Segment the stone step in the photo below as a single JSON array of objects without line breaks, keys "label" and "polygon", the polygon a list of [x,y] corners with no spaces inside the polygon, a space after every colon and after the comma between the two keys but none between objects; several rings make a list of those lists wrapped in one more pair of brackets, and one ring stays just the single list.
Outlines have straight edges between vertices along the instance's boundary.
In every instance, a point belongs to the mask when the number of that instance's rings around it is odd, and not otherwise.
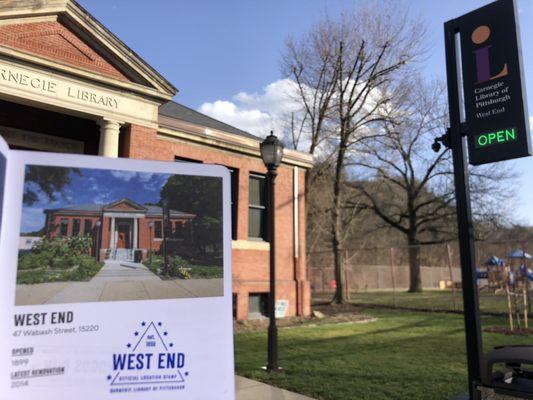
[{"label": "stone step", "polygon": [[122,261],[133,261],[133,249],[115,249],[112,254],[112,258],[113,260]]}]

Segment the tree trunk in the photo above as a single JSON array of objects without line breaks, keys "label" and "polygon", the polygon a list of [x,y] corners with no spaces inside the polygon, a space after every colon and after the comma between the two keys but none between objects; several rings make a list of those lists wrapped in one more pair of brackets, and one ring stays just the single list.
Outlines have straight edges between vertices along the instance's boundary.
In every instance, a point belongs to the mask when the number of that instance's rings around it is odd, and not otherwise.
[{"label": "tree trunk", "polygon": [[332,302],[339,304],[345,304],[347,299],[344,281],[344,266],[341,247],[342,243],[341,234],[342,236],[342,211],[341,207],[342,203],[341,195],[343,175],[343,166],[346,149],[345,145],[341,143],[337,158],[334,188],[334,195],[332,211],[332,241],[334,256],[334,266],[336,285],[336,290]]},{"label": "tree trunk", "polygon": [[339,249],[334,251],[334,274],[336,285],[335,293],[332,302],[336,304],[345,304],[347,299],[344,278],[344,264],[342,255],[342,251]]},{"label": "tree trunk", "polygon": [[420,267],[420,248],[416,240],[410,239],[408,240],[409,244],[409,265],[410,279],[409,292],[422,292],[422,287]]}]

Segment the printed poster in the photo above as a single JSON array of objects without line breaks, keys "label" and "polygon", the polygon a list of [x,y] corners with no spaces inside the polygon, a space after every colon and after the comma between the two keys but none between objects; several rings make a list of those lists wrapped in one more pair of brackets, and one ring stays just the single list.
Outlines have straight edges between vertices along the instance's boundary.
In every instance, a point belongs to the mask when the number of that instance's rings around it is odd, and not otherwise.
[{"label": "printed poster", "polygon": [[1,345],[0,390],[3,400],[182,399],[234,399],[234,375],[231,288],[231,262],[229,173],[225,168],[217,166],[135,160],[7,150],[5,143],[0,139],[1,232],[0,253],[3,269],[0,290]]}]

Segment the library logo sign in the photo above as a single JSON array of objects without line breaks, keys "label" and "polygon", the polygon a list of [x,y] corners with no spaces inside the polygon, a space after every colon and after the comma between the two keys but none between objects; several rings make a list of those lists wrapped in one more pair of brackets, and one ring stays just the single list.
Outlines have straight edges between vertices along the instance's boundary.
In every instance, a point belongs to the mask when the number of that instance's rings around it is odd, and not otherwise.
[{"label": "library logo sign", "polygon": [[489,163],[527,156],[531,155],[531,148],[526,96],[525,95],[520,41],[515,1],[509,0],[498,0],[452,21],[454,37],[460,40],[461,57],[458,61],[462,66],[462,93],[464,97],[464,122],[461,128],[468,138],[469,154],[469,162],[474,165]]},{"label": "library logo sign", "polygon": [[109,382],[111,393],[149,392],[170,391],[185,390],[185,378],[190,374],[186,369],[186,354],[175,350],[175,344],[169,338],[169,333],[162,322],[142,321],[126,343],[123,351],[112,354],[112,372],[105,377]]}]

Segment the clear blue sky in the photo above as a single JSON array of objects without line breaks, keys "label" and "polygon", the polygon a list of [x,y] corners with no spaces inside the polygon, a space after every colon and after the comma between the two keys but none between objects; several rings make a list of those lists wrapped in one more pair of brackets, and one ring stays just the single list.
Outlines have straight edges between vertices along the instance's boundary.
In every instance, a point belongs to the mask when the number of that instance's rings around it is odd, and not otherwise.
[{"label": "clear blue sky", "polygon": [[[186,1],[152,0],[148,2],[135,0],[79,0],[82,5],[128,45],[160,72],[180,90],[176,101],[198,110],[203,103],[212,103],[220,100],[233,101],[238,93],[261,94],[268,85],[280,79],[279,61],[286,37],[291,34],[297,35],[304,32],[326,12],[333,15],[344,9],[349,9],[369,2],[358,0],[270,0],[266,1],[236,0],[202,0]],[[429,29],[428,39],[431,50],[423,71],[430,77],[439,77],[443,79],[445,75],[443,37],[443,22],[490,2],[485,0],[449,0],[445,1],[423,0],[397,0],[402,2],[415,14],[425,20]],[[518,0],[518,5],[528,96],[533,100],[533,43],[526,39],[533,36],[533,0]],[[522,182],[519,194],[519,209],[516,216],[533,224],[533,172],[532,157],[515,162],[517,169],[523,172]],[[533,113],[533,104],[529,107]]]}]

